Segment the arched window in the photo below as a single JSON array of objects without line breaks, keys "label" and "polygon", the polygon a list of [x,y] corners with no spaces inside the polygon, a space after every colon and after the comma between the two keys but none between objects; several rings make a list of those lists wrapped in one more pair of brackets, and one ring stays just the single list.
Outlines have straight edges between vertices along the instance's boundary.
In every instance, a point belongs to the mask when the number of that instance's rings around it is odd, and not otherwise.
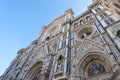
[{"label": "arched window", "polygon": [[49,35],[46,39],[47,40],[51,39],[50,38]]},{"label": "arched window", "polygon": [[90,16],[87,16],[86,19],[87,21],[90,20]]},{"label": "arched window", "polygon": [[75,23],[74,26],[74,28],[78,27],[77,23]]},{"label": "arched window", "polygon": [[84,24],[84,21],[82,20],[80,20],[80,24]]}]

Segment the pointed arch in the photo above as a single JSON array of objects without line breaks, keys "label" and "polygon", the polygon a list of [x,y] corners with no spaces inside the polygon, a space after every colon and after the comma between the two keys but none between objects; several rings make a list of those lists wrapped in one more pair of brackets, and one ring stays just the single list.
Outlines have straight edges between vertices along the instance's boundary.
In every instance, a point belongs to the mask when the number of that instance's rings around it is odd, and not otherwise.
[{"label": "pointed arch", "polygon": [[42,62],[38,61],[40,62],[35,62],[34,65],[31,66],[31,69],[30,67],[25,77],[25,80],[40,80],[41,72],[43,64],[43,62]]},{"label": "pointed arch", "polygon": [[107,74],[110,74],[111,73],[112,65],[112,60],[110,60],[110,56],[106,55],[105,53],[95,52],[90,52],[88,53],[87,54],[83,56],[83,58],[79,60],[77,67],[77,70],[80,72],[77,72],[79,75],[85,78],[90,78],[88,79],[92,80],[95,75],[96,77],[96,78],[101,76],[102,75],[106,76],[107,75],[108,78],[108,75]]}]

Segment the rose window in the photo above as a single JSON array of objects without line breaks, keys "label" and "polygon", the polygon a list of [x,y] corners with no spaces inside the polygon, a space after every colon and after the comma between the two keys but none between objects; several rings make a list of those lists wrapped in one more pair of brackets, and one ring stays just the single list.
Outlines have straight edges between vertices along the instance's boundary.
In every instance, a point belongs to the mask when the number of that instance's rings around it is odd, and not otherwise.
[{"label": "rose window", "polygon": [[85,28],[80,31],[79,31],[77,35],[79,39],[84,39],[85,37],[89,37],[92,33],[93,32],[93,28],[92,27],[88,27],[86,28]]}]

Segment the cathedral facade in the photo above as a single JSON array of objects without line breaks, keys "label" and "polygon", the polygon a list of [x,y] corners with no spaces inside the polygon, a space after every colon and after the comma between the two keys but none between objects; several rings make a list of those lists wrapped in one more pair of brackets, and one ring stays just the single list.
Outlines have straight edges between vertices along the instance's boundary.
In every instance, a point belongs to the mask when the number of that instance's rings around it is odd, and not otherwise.
[{"label": "cathedral facade", "polygon": [[120,80],[120,0],[93,0],[93,2],[90,6],[89,5],[87,10],[78,16],[74,18],[74,12],[70,9],[66,10],[65,13],[53,21],[53,22],[46,26],[42,27],[42,29],[39,35],[36,40],[35,40],[26,48],[24,48],[18,51],[17,56],[11,63],[4,73],[0,78],[0,80]]}]

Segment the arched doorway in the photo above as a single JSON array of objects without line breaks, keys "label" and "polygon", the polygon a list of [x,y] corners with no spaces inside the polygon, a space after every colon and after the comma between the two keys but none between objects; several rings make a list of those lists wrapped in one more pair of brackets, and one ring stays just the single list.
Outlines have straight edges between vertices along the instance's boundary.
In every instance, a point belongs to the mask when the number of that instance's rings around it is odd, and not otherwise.
[{"label": "arched doorway", "polygon": [[41,74],[41,72],[43,64],[42,62],[38,62],[36,63],[31,67],[27,73],[26,78],[25,76],[25,80],[40,80]]},{"label": "arched doorway", "polygon": [[110,77],[110,76],[107,75],[110,73],[109,70],[107,70],[108,67],[107,66],[103,61],[99,60],[92,60],[94,61],[90,61],[86,66],[84,70],[84,75],[87,79],[92,80],[103,80]]},{"label": "arched doorway", "polygon": [[99,53],[88,53],[88,54],[84,56],[84,57],[80,62],[79,67],[79,71],[80,77],[81,75],[84,79],[89,80],[110,80],[112,71],[111,64],[112,66],[111,61],[108,57],[107,58],[105,54]]}]

